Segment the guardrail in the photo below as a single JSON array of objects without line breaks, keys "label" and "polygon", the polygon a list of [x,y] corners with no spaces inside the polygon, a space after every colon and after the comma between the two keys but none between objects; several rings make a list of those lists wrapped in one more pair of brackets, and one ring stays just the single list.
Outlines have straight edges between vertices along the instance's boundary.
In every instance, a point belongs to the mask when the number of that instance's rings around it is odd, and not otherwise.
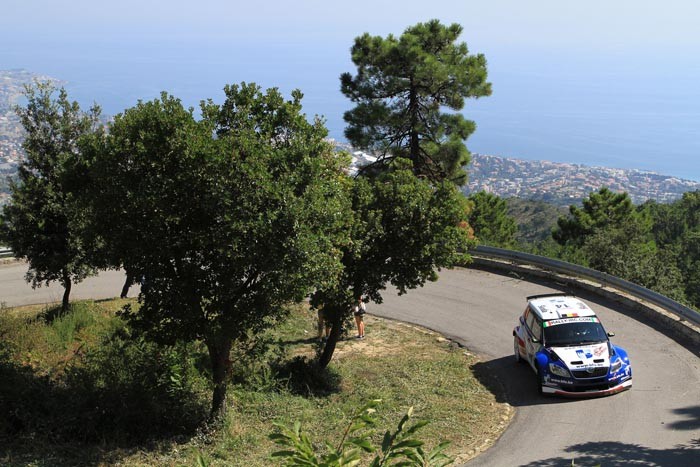
[{"label": "guardrail", "polygon": [[0,258],[4,258],[13,257],[13,253],[11,249],[4,248],[0,248]]},{"label": "guardrail", "polygon": [[628,294],[659,306],[681,318],[700,326],[700,313],[663,295],[628,281],[592,269],[545,257],[521,252],[486,246],[479,246],[469,252],[472,256],[510,261],[516,263],[529,265],[556,272],[596,281],[604,285],[609,285]]}]

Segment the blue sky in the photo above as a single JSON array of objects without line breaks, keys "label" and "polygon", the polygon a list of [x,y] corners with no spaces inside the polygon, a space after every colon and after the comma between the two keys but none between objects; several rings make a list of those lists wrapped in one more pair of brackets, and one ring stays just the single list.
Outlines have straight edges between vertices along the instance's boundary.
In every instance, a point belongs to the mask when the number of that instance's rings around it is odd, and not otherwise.
[{"label": "blue sky", "polygon": [[111,114],[166,89],[193,106],[202,98],[218,98],[225,83],[253,80],[266,87],[277,86],[286,92],[298,86],[304,91],[307,113],[324,115],[332,135],[342,139],[342,113],[350,105],[338,91],[338,74],[352,70],[348,52],[354,37],[366,32],[378,35],[400,34],[407,26],[433,18],[461,24],[470,50],[487,55],[494,96],[467,104],[463,113],[477,122],[478,130],[467,143],[472,151],[507,156],[651,170],[700,180],[700,27],[700,2],[674,0],[656,1],[600,0],[584,1],[460,1],[426,0],[337,2],[313,0],[244,2],[240,1],[123,0],[119,2],[40,0],[3,0],[0,9],[0,69],[23,68],[69,80],[69,93],[80,101],[96,100]]}]

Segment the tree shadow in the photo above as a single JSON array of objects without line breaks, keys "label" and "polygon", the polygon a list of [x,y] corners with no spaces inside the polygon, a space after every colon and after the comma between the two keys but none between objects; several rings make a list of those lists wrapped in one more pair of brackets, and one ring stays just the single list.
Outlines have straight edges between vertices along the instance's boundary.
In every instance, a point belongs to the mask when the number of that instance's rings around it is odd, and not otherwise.
[{"label": "tree shadow", "polygon": [[[67,368],[65,375],[59,379],[53,379],[31,366],[13,361],[0,342],[0,465],[101,465],[117,463],[124,449],[145,448],[157,451],[164,440],[184,440],[194,435],[206,416],[206,407],[183,383],[178,387],[163,380],[168,371],[157,371],[159,355],[138,352],[124,346],[78,367]],[[127,363],[108,364],[108,360],[124,350]]]},{"label": "tree shadow", "polygon": [[333,394],[340,393],[342,379],[339,373],[330,367],[321,368],[314,359],[306,357],[298,356],[290,360],[287,360],[276,367],[278,379],[285,383],[288,391],[293,394],[305,397],[327,397]]},{"label": "tree shadow", "polygon": [[[687,419],[670,423],[666,425],[667,428],[677,430],[696,430],[700,429],[700,406],[693,406],[690,407],[674,409],[672,412],[676,414],[685,416]],[[700,464],[700,458],[697,463]]]},{"label": "tree shadow", "polygon": [[700,449],[695,441],[669,449],[657,449],[635,444],[608,441],[604,442],[590,442],[573,445],[565,449],[572,455],[539,460],[526,464],[527,467],[540,467],[571,466],[573,460],[576,466],[594,466],[598,465],[606,467],[646,466],[651,467],[671,466],[684,467],[697,466],[700,462]]},{"label": "tree shadow", "polygon": [[64,311],[61,305],[56,305],[52,306],[48,306],[34,317],[30,319],[31,322],[36,321],[40,321],[45,323],[50,324],[59,319],[70,314],[71,307],[69,306],[68,310]]}]

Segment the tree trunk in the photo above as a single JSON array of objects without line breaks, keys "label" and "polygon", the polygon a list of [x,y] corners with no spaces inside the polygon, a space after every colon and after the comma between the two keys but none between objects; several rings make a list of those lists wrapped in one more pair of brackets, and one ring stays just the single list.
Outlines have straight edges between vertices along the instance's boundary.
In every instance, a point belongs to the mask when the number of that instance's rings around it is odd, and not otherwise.
[{"label": "tree trunk", "polygon": [[72,286],[72,282],[69,274],[65,270],[63,273],[63,280],[62,280],[64,288],[64,292],[62,302],[62,313],[66,313],[68,311],[70,304],[69,299]]},{"label": "tree trunk", "polygon": [[207,339],[206,344],[209,352],[212,368],[212,373],[214,388],[212,400],[212,405],[209,420],[214,421],[220,418],[225,414],[226,408],[226,396],[228,380],[230,372],[230,353],[232,342],[230,338],[219,338],[215,339]]},{"label": "tree trunk", "polygon": [[127,297],[130,287],[134,282],[134,276],[131,274],[127,273],[126,277],[120,296],[122,299]]},{"label": "tree trunk", "polygon": [[332,358],[336,345],[339,340],[341,333],[341,326],[343,317],[343,313],[336,309],[332,311],[332,326],[330,334],[327,340],[322,353],[317,364],[322,368],[326,368],[329,364]]},{"label": "tree trunk", "polygon": [[418,124],[418,109],[417,92],[412,81],[409,93],[409,111],[410,119],[409,142],[409,157],[414,163],[414,168],[421,170],[425,169],[421,166],[425,162],[421,160],[420,147],[420,141],[417,128]]}]

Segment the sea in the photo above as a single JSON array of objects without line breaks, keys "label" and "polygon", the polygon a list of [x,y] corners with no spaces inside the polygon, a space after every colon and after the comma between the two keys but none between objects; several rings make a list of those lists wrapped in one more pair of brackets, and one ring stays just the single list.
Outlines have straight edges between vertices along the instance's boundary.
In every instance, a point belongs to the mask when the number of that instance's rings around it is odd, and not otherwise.
[{"label": "sea", "polygon": [[[575,163],[596,166],[645,170],[700,182],[700,72],[700,60],[679,52],[650,53],[615,51],[605,53],[569,50],[541,52],[502,47],[492,49],[480,50],[486,55],[493,94],[488,97],[467,100],[462,113],[477,124],[477,130],[466,142],[472,152],[525,159]],[[287,96],[296,87],[304,93],[304,110],[310,118],[315,115],[324,118],[331,137],[343,142],[343,113],[354,105],[340,93],[339,77],[342,72],[354,72],[348,44],[334,43],[305,44],[290,42],[272,42],[266,43],[177,41],[172,39],[142,43],[125,37],[122,42],[49,42],[0,45],[0,69],[23,69],[64,80],[70,97],[85,107],[97,102],[106,114],[114,115],[142,100],[151,100],[166,91],[196,109],[202,99],[223,100],[223,85],[244,82],[256,82],[264,88],[277,87]]]}]

